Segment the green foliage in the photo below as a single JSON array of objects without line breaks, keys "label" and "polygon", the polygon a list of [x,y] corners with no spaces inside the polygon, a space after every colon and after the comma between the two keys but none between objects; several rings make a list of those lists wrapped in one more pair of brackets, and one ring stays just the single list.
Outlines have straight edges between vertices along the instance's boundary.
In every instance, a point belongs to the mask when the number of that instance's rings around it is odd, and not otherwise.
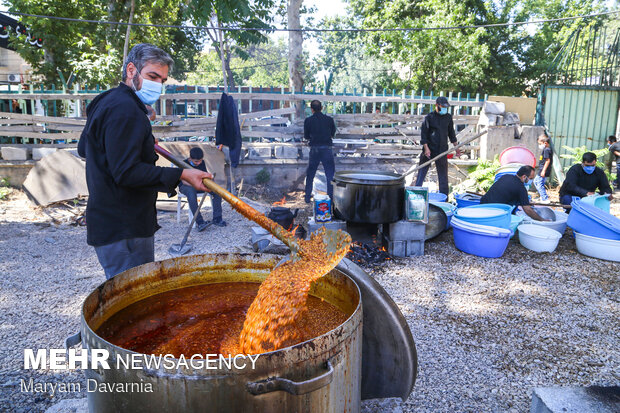
[{"label": "green foliage", "polygon": [[[442,31],[423,30],[406,32],[367,32],[363,44],[367,45],[368,52],[399,69],[399,76],[395,86],[418,90],[422,89],[451,90],[475,90],[479,87],[489,60],[489,48],[482,40],[485,29],[462,29],[464,30]],[[348,0],[354,15],[363,27],[395,28],[399,27],[420,29],[432,27],[471,25],[477,23],[476,15],[468,3],[456,0],[420,0],[413,2],[406,0],[389,1],[385,0]]]},{"label": "green foliage", "polygon": [[[323,53],[319,56],[315,64],[319,69],[327,71],[330,75],[326,75],[325,84],[331,84],[330,90],[341,90],[345,88],[350,91],[356,89],[360,91],[364,89],[371,90],[390,87],[396,78],[396,71],[392,69],[391,65],[374,55],[370,55],[365,47],[361,47],[364,41],[364,35],[358,32],[318,32],[316,36],[320,49]],[[355,26],[354,20],[347,17],[325,18],[321,23],[320,27],[326,29],[341,29]],[[331,75],[331,83],[326,79]]]},{"label": "green foliage", "polygon": [[491,187],[494,182],[495,176],[497,169],[501,167],[498,157],[496,156],[493,161],[485,160],[479,160],[477,165],[469,170],[469,177],[475,180],[479,189],[486,191]]},{"label": "green foliage", "polygon": [[[370,28],[409,28],[421,30],[408,32],[322,33],[318,35],[324,55],[322,65],[336,75],[358,63],[347,57],[347,53],[362,57],[366,62],[369,55],[388,66],[391,72],[375,65],[372,69],[377,76],[382,70],[388,74],[383,87],[396,88],[473,92],[503,95],[529,95],[536,93],[538,85],[555,57],[576,27],[603,26],[612,31],[616,29],[613,16],[600,16],[595,18],[570,20],[533,25],[524,25],[448,30],[424,30],[432,27],[465,26],[558,18],[606,11],[607,7],[602,0],[396,0],[347,0],[349,16],[325,21],[325,27]],[[589,45],[585,42],[579,45],[586,52]]]},{"label": "green foliage", "polygon": [[7,178],[0,178],[0,200],[6,200],[10,192],[9,183],[9,179]]},{"label": "green foliage", "polygon": [[259,184],[267,184],[270,180],[271,177],[269,172],[268,172],[266,168],[262,168],[256,175],[256,182]]},{"label": "green foliage", "polygon": [[[257,87],[262,86],[288,87],[287,45],[283,39],[255,45],[251,45],[246,48],[246,58],[232,57],[230,64],[236,85]],[[200,55],[196,71],[188,74],[187,81],[192,84],[203,85],[222,85],[221,59],[216,50],[211,50]],[[308,70],[307,77],[313,76],[314,71]]]},{"label": "green foliage", "polygon": [[[38,49],[24,42],[23,38],[13,38],[11,43],[22,57],[33,67],[35,74],[41,75],[42,81],[47,85],[61,85],[57,68],[67,80],[72,72],[79,83],[113,85],[120,80],[126,26],[63,21],[29,17],[19,18],[30,29],[31,33],[43,39],[43,49]],[[25,13],[49,15],[89,20],[128,21],[131,0],[83,0],[79,2],[54,0],[5,0],[8,9]],[[194,67],[194,57],[200,49],[200,43],[192,32],[175,29],[133,26],[130,33],[130,46],[143,42],[151,43],[169,52],[175,61],[175,66],[171,74],[174,78],[182,80],[186,71]],[[186,3],[173,0],[153,0],[149,2],[135,1],[134,23],[179,25],[185,22]]]},{"label": "green foliage", "polygon": [[501,165],[497,155],[493,161],[479,159],[477,165],[469,167],[468,170],[469,175],[468,179],[455,186],[452,192],[461,193],[468,191],[479,192],[481,191],[486,192],[493,185],[496,172]]},{"label": "green foliage", "polygon": [[[275,0],[223,0],[219,1],[209,0],[189,0],[186,15],[188,20],[197,25],[215,27],[219,25],[223,27],[228,26],[244,29],[258,28],[269,29],[273,20],[273,8],[276,4]],[[232,57],[236,56],[244,60],[248,59],[247,47],[267,42],[268,38],[264,32],[253,30],[223,31],[223,52],[229,86],[233,86],[236,83],[230,70]],[[220,57],[220,44],[217,30],[206,30],[207,40]]]}]

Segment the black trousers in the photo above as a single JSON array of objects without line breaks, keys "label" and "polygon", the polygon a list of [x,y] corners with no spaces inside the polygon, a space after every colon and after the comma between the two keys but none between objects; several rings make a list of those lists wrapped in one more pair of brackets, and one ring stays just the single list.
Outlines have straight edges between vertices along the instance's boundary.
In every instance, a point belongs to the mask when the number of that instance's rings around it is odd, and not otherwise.
[{"label": "black trousers", "polygon": [[[448,175],[448,163],[447,156],[443,156],[435,161],[436,171],[437,169],[439,191],[447,196],[449,192]],[[429,165],[419,170],[417,176],[415,183],[415,186],[422,186],[424,182],[426,176],[430,165]],[[422,164],[426,162],[431,159],[422,154],[420,158],[419,164]],[[437,156],[432,154],[431,154],[432,157]]]},{"label": "black trousers", "polygon": [[306,178],[305,195],[306,199],[311,198],[313,186],[313,181],[320,163],[322,163],[325,172],[326,178],[328,196],[333,200],[333,190],[331,182],[332,182],[335,172],[335,163],[331,146],[314,146],[310,148],[309,161]]}]

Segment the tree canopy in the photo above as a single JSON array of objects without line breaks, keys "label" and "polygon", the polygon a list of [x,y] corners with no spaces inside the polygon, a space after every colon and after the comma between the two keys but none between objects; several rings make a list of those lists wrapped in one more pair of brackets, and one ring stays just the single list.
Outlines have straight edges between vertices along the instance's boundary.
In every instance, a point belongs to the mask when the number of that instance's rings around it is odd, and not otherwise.
[{"label": "tree canopy", "polygon": [[[348,16],[341,18],[324,20],[321,25],[326,28],[390,29],[403,28],[414,29],[410,31],[330,32],[317,34],[322,52],[321,63],[326,70],[334,74],[334,82],[353,79],[354,68],[365,62],[376,75],[371,77],[376,85],[417,90],[454,90],[496,94],[518,95],[532,93],[545,72],[572,32],[579,27],[605,24],[614,17],[607,16],[536,24],[481,28],[459,28],[451,30],[427,30],[439,27],[454,27],[560,18],[607,11],[605,2],[598,0],[414,0],[346,0]],[[365,82],[359,74],[356,80],[360,89]],[[390,69],[396,74],[390,77]]]},{"label": "tree canopy", "polygon": [[[117,24],[102,24],[79,22],[72,22],[31,17],[19,18],[30,30],[44,38],[42,49],[37,49],[29,46],[19,39],[13,39],[12,44],[20,55],[32,66],[35,73],[40,75],[45,84],[59,84],[59,71],[66,80],[73,73],[78,82],[92,84],[112,85],[120,80],[126,26]],[[130,0],[83,0],[79,2],[51,0],[6,0],[9,10],[32,14],[48,15],[89,20],[100,20],[112,22],[128,20]],[[202,46],[193,32],[175,29],[133,26],[130,35],[130,46],[142,42],[148,42],[160,47],[170,53],[176,63],[171,75],[178,79],[184,79],[184,74],[195,66],[194,58]],[[183,25],[187,11],[185,3],[174,0],[153,0],[149,2],[136,2],[133,22],[138,23]]]}]

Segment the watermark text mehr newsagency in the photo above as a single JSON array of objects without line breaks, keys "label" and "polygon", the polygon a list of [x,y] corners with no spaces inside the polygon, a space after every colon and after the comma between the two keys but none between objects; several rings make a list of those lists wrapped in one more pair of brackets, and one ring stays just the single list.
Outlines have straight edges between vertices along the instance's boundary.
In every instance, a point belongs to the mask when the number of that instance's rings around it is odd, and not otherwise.
[{"label": "watermark text mehr newsagency", "polygon": [[250,368],[255,370],[255,365],[259,355],[230,355],[226,356],[221,354],[195,354],[188,358],[182,355],[177,358],[172,354],[158,355],[150,355],[137,353],[117,354],[111,361],[109,351],[105,349],[84,349],[78,354],[75,349],[36,349],[24,349],[24,369],[53,370],[63,370],[80,368],[85,369],[108,369],[112,368],[121,369],[165,369],[169,370],[181,368],[215,370],[227,368],[242,369]]}]

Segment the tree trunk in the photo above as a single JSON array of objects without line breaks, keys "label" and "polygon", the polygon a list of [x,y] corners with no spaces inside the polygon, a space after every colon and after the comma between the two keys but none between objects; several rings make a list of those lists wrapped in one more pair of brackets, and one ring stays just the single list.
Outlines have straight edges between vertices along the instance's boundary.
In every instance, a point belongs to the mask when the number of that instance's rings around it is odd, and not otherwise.
[{"label": "tree trunk", "polygon": [[[230,46],[225,39],[224,32],[220,30],[212,30],[207,30],[207,34],[211,39],[217,54],[220,56],[221,62],[222,73],[225,91],[228,92],[235,87],[234,77],[230,65],[231,55]],[[211,19],[213,27],[221,27],[219,21],[215,12],[214,12]]]},{"label": "tree trunk", "polygon": [[[288,55],[289,85],[296,93],[301,93],[304,85],[304,81],[302,61],[303,43],[303,33],[300,31],[289,31],[289,51]],[[288,0],[287,10],[288,28],[294,30],[301,30],[300,17],[300,10],[303,0]],[[296,115],[299,120],[304,117],[304,103],[299,100],[296,104]]]},{"label": "tree trunk", "polygon": [[135,0],[131,0],[131,5],[128,23],[126,30],[125,40],[124,44],[123,61],[123,65],[125,62],[127,57],[129,45],[130,34],[134,15],[135,7]]}]

